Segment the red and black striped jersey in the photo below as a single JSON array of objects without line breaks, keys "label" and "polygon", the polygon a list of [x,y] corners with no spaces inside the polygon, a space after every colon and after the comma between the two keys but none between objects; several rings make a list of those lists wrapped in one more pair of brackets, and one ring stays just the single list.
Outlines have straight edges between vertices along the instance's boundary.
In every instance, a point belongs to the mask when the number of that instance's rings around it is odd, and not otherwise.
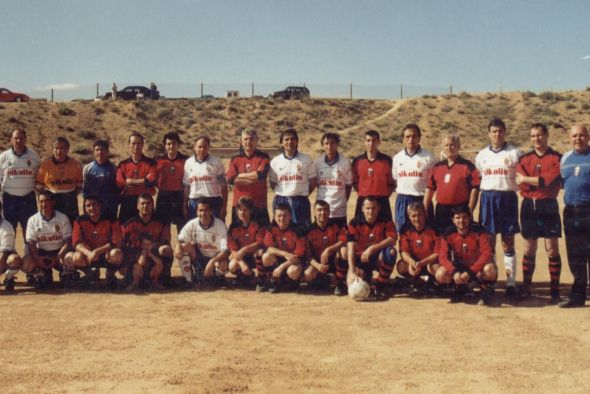
[{"label": "red and black striped jersey", "polygon": [[330,223],[322,230],[317,223],[314,223],[308,231],[306,236],[308,240],[308,252],[316,261],[320,261],[321,255],[325,249],[334,245],[339,242],[346,242],[347,238],[345,229],[334,223]]},{"label": "red and black striped jersey", "polygon": [[474,222],[471,226],[467,235],[463,236],[459,234],[456,228],[451,228],[445,233],[441,239],[439,258],[439,262],[452,274],[455,270],[455,265],[459,265],[464,267],[476,274],[480,272],[486,264],[492,262],[493,255],[488,234],[483,227]]},{"label": "red and black striped jersey", "polygon": [[260,226],[255,220],[250,220],[247,226],[244,226],[241,221],[231,224],[229,229],[228,246],[230,251],[234,252],[239,250],[256,242],[260,245],[263,244],[265,233],[265,228]]},{"label": "red and black striped jersey", "polygon": [[[226,176],[229,184],[234,185],[233,190],[233,205],[235,206],[240,197],[245,196],[251,197],[255,205],[260,208],[267,208],[267,179],[270,168],[270,159],[269,155],[256,149],[252,156],[248,157],[243,150],[231,158]],[[241,185],[234,184],[235,179],[239,174],[252,172],[257,171],[257,181],[251,184]]]},{"label": "red and black striped jersey", "polygon": [[152,196],[155,192],[155,188],[157,177],[156,161],[151,158],[144,156],[136,163],[130,157],[120,162],[117,168],[117,174],[116,178],[117,186],[122,189],[125,187],[127,178],[136,179],[145,179],[144,187],[139,187],[131,191],[124,190],[122,194],[129,195],[138,195],[144,192],[149,192]]},{"label": "red and black striped jersey", "polygon": [[438,237],[433,229],[427,226],[420,232],[417,231],[415,227],[408,223],[402,230],[400,234],[400,243],[399,241],[400,252],[404,252],[410,255],[414,259],[419,261],[434,254],[438,254],[440,246],[440,238]]},{"label": "red and black striped jersey", "polygon": [[372,225],[367,222],[363,214],[351,220],[348,227],[348,242],[356,242],[357,246],[355,253],[360,256],[369,246],[379,243],[387,238],[397,239],[397,233],[393,222],[379,219],[374,223]]},{"label": "red and black striped jersey", "polygon": [[179,152],[174,160],[169,159],[167,155],[163,155],[156,158],[157,180],[157,186],[160,191],[183,191],[184,189],[183,181],[184,171],[184,166],[185,162],[189,157]]},{"label": "red and black striped jersey", "polygon": [[459,156],[456,161],[450,167],[447,159],[440,161],[434,165],[427,187],[436,192],[436,198],[437,202],[445,205],[451,205],[464,204],[468,203],[471,191],[475,188],[479,188],[480,182],[480,176],[475,166],[472,162]]},{"label": "red and black striped jersey", "polygon": [[154,214],[149,221],[144,222],[138,214],[124,223],[121,227],[124,245],[128,247],[139,248],[141,245],[138,237],[143,233],[147,233],[150,234],[155,244],[170,244],[170,226],[161,222]]},{"label": "red and black striped jersey", "polygon": [[539,177],[539,186],[534,186],[522,183],[519,185],[522,197],[534,199],[556,199],[562,183],[560,173],[560,162],[562,155],[549,147],[541,157],[533,150],[520,157],[516,168],[516,172],[524,176],[531,177]]},{"label": "red and black striped jersey", "polygon": [[373,196],[389,196],[390,187],[394,186],[394,181],[392,175],[392,158],[378,151],[376,158],[372,161],[367,158],[367,153],[357,156],[352,163],[353,183],[360,197]]},{"label": "red and black striped jersey", "polygon": [[117,221],[111,221],[105,218],[100,218],[98,222],[93,222],[88,215],[82,215],[74,221],[72,237],[72,244],[74,248],[80,243],[90,250],[94,250],[109,243],[115,247],[120,248],[122,244],[122,236],[120,226]]},{"label": "red and black striped jersey", "polygon": [[304,258],[306,254],[306,241],[305,237],[298,229],[291,225],[284,231],[280,230],[277,224],[273,223],[266,231],[264,238],[264,244],[265,248],[272,247],[294,254],[300,258]]}]

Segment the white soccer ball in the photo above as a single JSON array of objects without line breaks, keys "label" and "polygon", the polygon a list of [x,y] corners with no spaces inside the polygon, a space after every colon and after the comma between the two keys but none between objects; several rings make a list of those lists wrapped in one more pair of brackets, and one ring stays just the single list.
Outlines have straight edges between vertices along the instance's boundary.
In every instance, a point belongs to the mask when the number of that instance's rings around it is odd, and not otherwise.
[{"label": "white soccer ball", "polygon": [[368,283],[361,279],[355,279],[348,287],[348,293],[351,298],[356,301],[363,301],[368,299],[370,294],[370,287]]}]

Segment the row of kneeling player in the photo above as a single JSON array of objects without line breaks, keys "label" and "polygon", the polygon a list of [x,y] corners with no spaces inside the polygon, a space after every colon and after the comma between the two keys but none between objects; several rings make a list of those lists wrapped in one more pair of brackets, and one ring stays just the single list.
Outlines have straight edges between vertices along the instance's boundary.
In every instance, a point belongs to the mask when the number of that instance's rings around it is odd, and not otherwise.
[{"label": "row of kneeling player", "polygon": [[[240,198],[237,207],[238,219],[228,229],[220,219],[214,217],[211,201],[204,199],[197,205],[197,217],[188,222],[180,231],[174,253],[170,244],[170,229],[154,215],[154,203],[150,194],[140,195],[137,205],[138,214],[121,225],[101,216],[101,201],[91,195],[84,200],[84,214],[74,221],[73,230],[67,217],[54,209],[53,194],[44,191],[38,197],[39,212],[29,219],[26,234],[27,252],[22,261],[14,251],[14,231],[7,221],[2,222],[1,232],[2,270],[6,272],[6,290],[14,291],[14,276],[20,269],[29,274],[29,281],[42,288],[51,284],[54,269],[60,271],[60,279],[65,285],[96,282],[101,268],[106,268],[107,285],[114,289],[121,280],[129,292],[145,288],[159,290],[176,285],[170,276],[173,257],[178,259],[184,286],[190,287],[204,282],[221,283],[229,271],[243,284],[256,283],[257,291],[297,290],[301,280],[316,288],[328,288],[335,277],[335,295],[345,295],[347,285],[358,279],[372,283],[375,297],[387,297],[397,256],[394,246],[398,237],[393,221],[379,219],[379,200],[368,196],[363,203],[361,215],[356,217],[345,227],[329,220],[330,207],[324,200],[314,203],[314,223],[307,229],[299,229],[292,223],[290,206],[280,204],[275,207],[272,223],[267,229],[252,219],[254,204],[249,197]],[[396,265],[401,277],[396,282],[408,281],[428,292],[450,283],[455,285],[454,301],[475,284],[479,284],[483,303],[489,303],[497,276],[488,236],[483,229],[471,221],[471,213],[467,207],[457,207],[453,213],[454,227],[439,238],[427,224],[424,206],[416,201],[408,207],[409,222],[402,230],[400,237],[400,259]],[[116,279],[118,271],[125,279]]]}]

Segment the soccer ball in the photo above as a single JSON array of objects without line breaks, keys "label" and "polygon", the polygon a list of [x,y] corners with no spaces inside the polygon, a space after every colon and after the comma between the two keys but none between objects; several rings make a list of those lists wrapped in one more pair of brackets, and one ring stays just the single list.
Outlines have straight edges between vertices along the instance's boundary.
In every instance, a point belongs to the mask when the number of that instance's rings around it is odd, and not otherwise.
[{"label": "soccer ball", "polygon": [[369,298],[370,292],[370,287],[368,283],[361,279],[355,279],[348,287],[348,293],[351,298],[356,301],[363,301]]}]

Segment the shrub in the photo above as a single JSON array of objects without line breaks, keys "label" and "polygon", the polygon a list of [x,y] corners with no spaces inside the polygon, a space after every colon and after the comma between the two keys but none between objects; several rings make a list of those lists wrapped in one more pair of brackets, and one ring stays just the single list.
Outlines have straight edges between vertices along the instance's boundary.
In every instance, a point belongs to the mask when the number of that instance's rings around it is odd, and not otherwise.
[{"label": "shrub", "polygon": [[92,154],[92,150],[91,149],[84,146],[82,146],[76,145],[72,150],[73,153],[76,154],[83,156],[89,155]]},{"label": "shrub", "polygon": [[58,110],[58,114],[64,116],[73,116],[77,113],[75,111],[65,106],[61,106]]},{"label": "shrub", "polygon": [[533,92],[530,91],[526,91],[522,93],[523,98],[531,98],[536,97],[536,94]]},{"label": "shrub", "polygon": [[81,138],[88,140],[92,140],[93,141],[97,139],[97,135],[95,132],[91,131],[82,131],[79,133]]}]

